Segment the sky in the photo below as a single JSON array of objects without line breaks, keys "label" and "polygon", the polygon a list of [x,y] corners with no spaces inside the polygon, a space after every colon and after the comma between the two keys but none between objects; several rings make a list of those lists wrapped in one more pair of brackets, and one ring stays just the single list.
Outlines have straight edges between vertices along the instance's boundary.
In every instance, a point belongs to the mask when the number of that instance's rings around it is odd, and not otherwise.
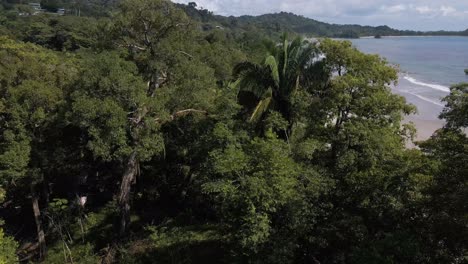
[{"label": "sky", "polygon": [[172,0],[176,2],[181,3],[196,2],[198,6],[209,10],[220,15],[256,15],[284,11],[293,13],[328,23],[369,25],[375,26],[386,25],[398,29],[423,30],[463,30],[468,29],[468,0],[188,0]]}]

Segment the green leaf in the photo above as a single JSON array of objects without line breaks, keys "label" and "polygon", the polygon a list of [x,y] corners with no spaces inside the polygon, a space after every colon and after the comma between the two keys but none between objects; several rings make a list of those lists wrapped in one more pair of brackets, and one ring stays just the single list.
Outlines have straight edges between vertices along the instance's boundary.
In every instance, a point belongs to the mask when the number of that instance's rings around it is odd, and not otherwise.
[{"label": "green leaf", "polygon": [[251,116],[249,120],[249,122],[257,122],[261,117],[268,109],[272,100],[272,97],[267,97],[266,99],[260,100]]}]

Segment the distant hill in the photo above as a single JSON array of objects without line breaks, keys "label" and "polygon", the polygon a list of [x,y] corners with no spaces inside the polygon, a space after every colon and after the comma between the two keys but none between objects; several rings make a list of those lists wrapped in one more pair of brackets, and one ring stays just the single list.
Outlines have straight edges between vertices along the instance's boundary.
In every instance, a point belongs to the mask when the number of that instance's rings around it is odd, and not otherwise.
[{"label": "distant hill", "polygon": [[[404,35],[415,36],[433,35],[454,36],[468,36],[468,29],[464,31],[433,31],[425,32],[393,29],[385,25],[375,27],[371,26],[330,24],[302,16],[291,13],[284,12],[254,16],[242,16],[238,17],[217,15],[205,9],[197,8],[195,1],[187,5],[183,4],[175,4],[186,12],[188,16],[200,23],[203,30],[207,31],[218,28],[228,29],[235,33],[247,32],[251,33],[254,32],[261,33],[271,37],[277,36],[285,32],[304,35],[311,37],[357,38],[364,36],[400,36]],[[79,13],[83,16],[89,16],[98,17],[109,16],[121,0],[38,0],[34,2],[41,2],[42,6],[47,9],[54,10],[58,8],[65,8],[69,14],[74,14]],[[14,5],[29,2],[22,0],[0,0],[0,10],[12,10]]]},{"label": "distant hill", "polygon": [[358,38],[364,36],[394,36],[411,35],[409,36],[441,35],[468,36],[468,29],[464,31],[432,31],[426,32],[418,31],[400,30],[394,29],[384,25],[375,27],[371,26],[330,24],[294,14],[285,12],[255,16],[243,16],[237,17],[231,16],[227,17],[214,14],[206,9],[197,9],[194,4],[189,5],[177,4],[183,8],[190,17],[202,23],[204,29],[207,30],[217,27],[228,28],[232,30],[249,30],[255,28],[269,35],[275,35],[281,32],[287,32],[306,35],[312,37]]}]

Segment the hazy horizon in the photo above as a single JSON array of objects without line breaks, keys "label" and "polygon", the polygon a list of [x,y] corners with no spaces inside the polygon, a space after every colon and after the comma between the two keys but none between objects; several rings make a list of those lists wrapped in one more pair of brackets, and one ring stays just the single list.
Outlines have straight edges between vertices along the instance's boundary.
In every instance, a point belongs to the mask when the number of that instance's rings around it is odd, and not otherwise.
[{"label": "hazy horizon", "polygon": [[363,0],[329,0],[323,1],[311,0],[190,0],[172,0],[173,2],[182,3],[196,2],[198,6],[210,10],[216,14],[228,16],[257,15],[282,12],[290,12],[323,22],[339,24],[354,24],[374,26],[386,25],[393,28],[401,30],[434,31],[442,30],[451,31],[465,31],[468,27],[468,1],[450,0],[445,1],[439,0],[412,0],[408,1],[398,0],[377,0],[372,2]]}]

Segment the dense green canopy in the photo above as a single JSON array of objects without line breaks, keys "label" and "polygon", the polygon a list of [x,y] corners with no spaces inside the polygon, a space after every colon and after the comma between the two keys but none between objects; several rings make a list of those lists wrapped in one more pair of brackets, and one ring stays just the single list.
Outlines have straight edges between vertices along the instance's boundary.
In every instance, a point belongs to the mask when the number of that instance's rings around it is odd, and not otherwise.
[{"label": "dense green canopy", "polygon": [[[0,12],[0,189],[0,263],[136,263],[465,263],[468,255],[468,189],[467,84],[454,84],[441,116],[447,123],[427,141],[417,143],[417,148],[407,149],[416,129],[402,120],[417,109],[390,90],[398,77],[398,71],[382,57],[360,53],[350,42],[325,39],[309,40],[280,33],[282,27],[266,30],[247,17],[236,19],[217,17],[191,3],[187,6],[176,5],[167,0],[124,0],[118,4],[108,1],[106,10],[98,9],[99,1],[46,1],[48,9],[67,4],[74,11],[61,16],[48,14],[20,15],[27,7],[10,0]],[[269,21],[267,16],[262,18],[261,26]],[[304,30],[316,24],[309,21]]]}]

